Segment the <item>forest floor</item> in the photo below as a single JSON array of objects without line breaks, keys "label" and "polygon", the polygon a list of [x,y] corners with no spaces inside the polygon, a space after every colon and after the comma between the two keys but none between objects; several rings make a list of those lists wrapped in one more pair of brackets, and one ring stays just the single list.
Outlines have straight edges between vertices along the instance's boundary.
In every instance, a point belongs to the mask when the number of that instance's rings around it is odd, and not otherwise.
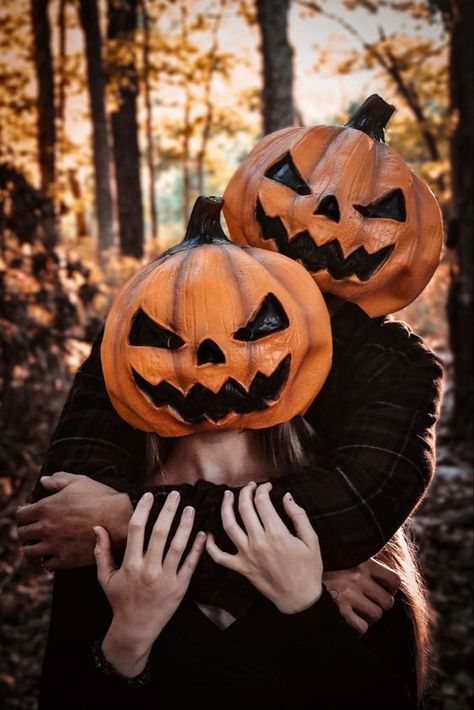
[{"label": "forest floor", "polygon": [[[472,470],[468,462],[454,452],[447,439],[441,435],[439,441],[437,474],[424,501],[415,515],[414,531],[431,600],[437,619],[435,631],[437,653],[433,663],[431,688],[426,710],[468,710],[472,705],[473,696],[471,663],[472,659]],[[27,563],[19,554],[14,520],[15,510],[24,500],[11,498],[0,519],[0,705],[4,710],[35,710],[42,658],[46,640],[52,588],[52,576],[39,567]]]}]

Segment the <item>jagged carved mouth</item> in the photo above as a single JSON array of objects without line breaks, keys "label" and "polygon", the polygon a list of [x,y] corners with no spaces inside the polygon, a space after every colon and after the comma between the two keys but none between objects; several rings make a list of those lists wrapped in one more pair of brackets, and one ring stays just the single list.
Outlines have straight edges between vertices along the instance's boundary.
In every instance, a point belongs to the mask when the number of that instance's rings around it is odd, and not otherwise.
[{"label": "jagged carved mouth", "polygon": [[299,259],[308,270],[312,272],[327,270],[335,280],[340,280],[355,275],[362,281],[366,281],[380,269],[390,256],[395,245],[388,245],[371,254],[366,250],[364,246],[360,246],[345,258],[340,242],[336,238],[320,246],[315,243],[307,230],[300,232],[290,241],[285,226],[280,218],[267,216],[261,202],[257,199],[256,215],[264,240],[272,239],[275,243],[279,252],[295,260]]},{"label": "jagged carved mouth", "polygon": [[232,378],[228,379],[216,394],[201,384],[193,385],[187,395],[183,395],[179,390],[165,380],[157,385],[151,384],[132,368],[133,377],[138,386],[151,400],[157,407],[167,405],[173,408],[184,421],[195,424],[207,419],[216,422],[224,418],[231,412],[246,414],[268,408],[269,402],[277,400],[281,391],[287,380],[290,369],[291,355],[288,354],[280,363],[271,375],[267,376],[258,371],[247,390]]}]

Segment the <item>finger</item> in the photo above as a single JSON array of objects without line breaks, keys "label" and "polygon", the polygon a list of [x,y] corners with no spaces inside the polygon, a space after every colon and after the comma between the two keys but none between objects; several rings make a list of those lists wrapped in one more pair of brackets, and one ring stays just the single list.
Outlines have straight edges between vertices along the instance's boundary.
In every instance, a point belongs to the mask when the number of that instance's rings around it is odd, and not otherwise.
[{"label": "finger", "polygon": [[232,491],[226,490],[223,497],[221,508],[221,515],[223,527],[228,536],[236,546],[238,550],[244,550],[248,548],[248,540],[247,536],[238,523],[235,516],[234,507],[234,495]]},{"label": "finger", "polygon": [[49,556],[53,555],[55,551],[51,544],[42,542],[31,545],[26,545],[22,550],[22,554],[27,560],[32,561],[42,557]]},{"label": "finger", "polygon": [[288,529],[275,509],[269,494],[272,487],[271,482],[266,482],[257,487],[254,498],[254,503],[266,532],[276,535],[290,534]]},{"label": "finger", "polygon": [[264,529],[260,521],[255,508],[253,500],[253,494],[256,487],[256,483],[252,481],[241,489],[239,495],[238,508],[249,539],[259,537],[265,533]]},{"label": "finger", "polygon": [[177,578],[185,585],[187,586],[195,570],[199,560],[205,548],[206,533],[200,530],[197,534],[190,551],[186,557],[180,569],[177,574]]},{"label": "finger", "polygon": [[192,506],[186,506],[182,513],[179,525],[173,538],[163,563],[163,570],[170,571],[176,572],[183,553],[185,549],[191,533],[195,511]]},{"label": "finger", "polygon": [[147,558],[155,564],[162,563],[164,549],[170,530],[171,524],[177,511],[180,498],[179,491],[171,491],[167,496],[161,510],[153,527],[147,551]]},{"label": "finger", "polygon": [[149,513],[154,499],[153,494],[149,493],[145,493],[140,499],[130,520],[128,530],[127,542],[123,562],[124,566],[134,564],[143,560],[143,552],[145,528]]},{"label": "finger", "polygon": [[17,532],[18,540],[23,544],[41,542],[44,536],[44,532],[41,523],[35,523],[28,525],[23,525],[17,528]]},{"label": "finger", "polygon": [[40,476],[40,482],[42,487],[49,491],[53,491],[56,492],[61,490],[74,481],[77,480],[77,475],[65,472],[57,472],[50,476]]},{"label": "finger", "polygon": [[18,526],[31,524],[32,523],[37,522],[40,518],[41,505],[42,501],[40,501],[34,504],[29,504],[18,508],[16,512],[16,521]]},{"label": "finger", "polygon": [[347,601],[349,605],[356,614],[367,621],[370,624],[374,623],[379,620],[380,620],[383,614],[383,609],[369,599],[362,593],[359,593],[348,596]]},{"label": "finger", "polygon": [[390,593],[394,594],[400,588],[401,580],[400,576],[386,565],[375,559],[371,558],[369,561],[369,568],[371,577],[378,583],[387,589]]},{"label": "finger", "polygon": [[385,611],[389,610],[394,605],[394,596],[391,594],[382,586],[377,582],[372,579],[368,579],[363,581],[363,590],[367,597],[379,606]]},{"label": "finger", "polygon": [[212,533],[208,531],[206,541],[206,550],[211,557],[216,563],[233,570],[239,572],[241,571],[238,559],[238,555],[232,555],[221,550],[216,544]]},{"label": "finger", "polygon": [[310,522],[305,510],[295,502],[290,493],[287,493],[283,498],[284,507],[294,525],[297,536],[305,542],[308,546],[316,544],[319,546],[318,537]]},{"label": "finger", "polygon": [[351,627],[357,631],[359,635],[364,635],[368,631],[369,627],[367,621],[357,615],[353,610],[349,608],[345,608],[344,610],[340,610],[341,614],[346,621]]},{"label": "finger", "polygon": [[106,529],[100,526],[95,526],[94,530],[96,537],[96,543],[94,551],[96,561],[98,578],[101,585],[104,586],[109,580],[111,575],[115,572],[117,568],[114,562],[112,554],[110,537]]}]

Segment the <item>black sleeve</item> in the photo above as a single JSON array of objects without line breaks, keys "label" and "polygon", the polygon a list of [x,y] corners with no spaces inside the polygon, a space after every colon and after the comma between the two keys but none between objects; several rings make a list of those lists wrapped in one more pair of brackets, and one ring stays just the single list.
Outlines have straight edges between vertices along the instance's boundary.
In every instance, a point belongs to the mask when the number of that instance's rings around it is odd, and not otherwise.
[{"label": "black sleeve", "polygon": [[[411,646],[407,645],[410,622],[406,615],[402,616],[400,625],[399,611],[394,613],[381,638],[370,646],[342,618],[336,604],[325,589],[320,599],[312,606],[298,614],[280,615],[278,629],[280,636],[279,644],[283,662],[286,667],[284,671],[294,704],[298,709],[331,708],[402,710],[414,710],[417,706],[416,691],[413,687],[414,659]],[[384,654],[384,646],[392,647],[393,656],[404,655],[408,660],[405,668],[390,666]]]},{"label": "black sleeve", "polygon": [[438,417],[443,371],[438,358],[402,323],[380,319],[370,319],[350,310],[355,317],[355,331],[349,339],[344,338],[335,324],[335,354],[333,367],[325,386],[305,416],[324,440],[325,450],[316,465],[307,468],[291,481],[289,476],[273,482],[272,499],[290,489],[297,503],[304,507],[319,537],[326,570],[349,568],[367,559],[380,550],[420,502],[432,479],[435,462],[435,424]]},{"label": "black sleeve", "polygon": [[[437,419],[442,370],[438,360],[409,329],[399,323],[369,318],[355,307],[348,309],[351,322],[335,323],[335,355],[333,369],[323,390],[306,415],[322,435],[326,445],[324,456],[319,450],[312,465],[290,474],[272,478],[271,498],[276,510],[292,531],[292,524],[283,507],[282,496],[289,490],[298,504],[304,507],[319,536],[325,569],[349,568],[367,559],[381,549],[419,502],[431,480],[434,464],[434,426]],[[179,513],[187,504],[196,508],[193,534],[201,529],[214,532],[217,544],[226,551],[236,551],[222,527],[220,509],[224,490],[231,487],[200,480],[193,486],[188,484],[151,487],[133,483],[137,473],[144,464],[145,435],[126,424],[116,413],[107,395],[100,367],[100,335],[95,342],[90,356],[79,370],[52,441],[43,469],[43,474],[61,470],[85,474],[128,494],[134,507],[145,490],[153,490],[155,501],[149,520],[149,530],[162,507],[166,495],[175,487],[181,494]],[[236,519],[241,522],[237,504],[239,488],[234,487]],[[171,538],[180,522],[176,514],[170,534]]]}]

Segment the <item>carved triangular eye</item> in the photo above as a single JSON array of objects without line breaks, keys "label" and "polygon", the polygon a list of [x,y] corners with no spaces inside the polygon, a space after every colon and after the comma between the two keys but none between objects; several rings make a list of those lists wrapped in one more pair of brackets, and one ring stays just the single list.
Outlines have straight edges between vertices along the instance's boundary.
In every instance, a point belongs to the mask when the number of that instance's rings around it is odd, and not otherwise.
[{"label": "carved triangular eye", "polygon": [[161,326],[153,320],[140,308],[135,314],[129,336],[129,344],[133,346],[146,346],[174,350],[180,348],[184,343],[181,337],[169,330]]},{"label": "carved triangular eye", "polygon": [[289,325],[289,320],[280,302],[274,294],[269,293],[255,313],[244,327],[240,328],[235,332],[233,337],[238,340],[245,341],[254,341],[264,337],[272,333],[286,329]]},{"label": "carved triangular eye", "polygon": [[394,189],[374,202],[366,206],[355,204],[354,208],[365,217],[372,218],[387,218],[402,222],[406,221],[406,210],[404,194],[401,189]]},{"label": "carved triangular eye", "polygon": [[290,153],[287,153],[276,163],[265,172],[265,177],[272,179],[290,188],[301,195],[307,195],[311,194],[311,189],[302,177],[294,163]]}]

